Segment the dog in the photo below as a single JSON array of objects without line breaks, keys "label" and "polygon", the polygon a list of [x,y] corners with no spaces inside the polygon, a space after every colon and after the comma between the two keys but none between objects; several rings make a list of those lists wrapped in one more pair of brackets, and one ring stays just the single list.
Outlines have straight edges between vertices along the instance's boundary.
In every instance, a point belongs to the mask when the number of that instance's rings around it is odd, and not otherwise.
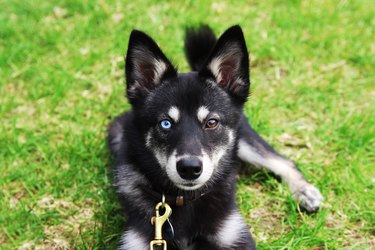
[{"label": "dog", "polygon": [[133,30],[130,36],[125,67],[128,100],[132,106],[131,111],[124,113],[112,121],[108,130],[109,147],[114,159],[113,182],[127,215],[126,230],[121,238],[119,249],[149,249],[155,233],[150,220],[155,214],[155,205],[164,200],[172,209],[172,213],[163,228],[163,235],[169,236],[166,240],[169,249],[255,249],[256,245],[235,203],[236,178],[239,159],[254,166],[267,169],[279,176],[289,187],[294,197],[306,212],[316,212],[324,199],[318,189],[308,182],[292,161],[285,158],[277,152],[253,130],[243,112],[243,107],[248,98],[250,85],[249,74],[249,57],[242,29],[237,25],[228,29],[217,39],[211,29],[205,25],[196,29],[187,29],[185,43],[185,52],[192,71],[187,73],[179,73],[161,50],[153,39],[141,31]]}]

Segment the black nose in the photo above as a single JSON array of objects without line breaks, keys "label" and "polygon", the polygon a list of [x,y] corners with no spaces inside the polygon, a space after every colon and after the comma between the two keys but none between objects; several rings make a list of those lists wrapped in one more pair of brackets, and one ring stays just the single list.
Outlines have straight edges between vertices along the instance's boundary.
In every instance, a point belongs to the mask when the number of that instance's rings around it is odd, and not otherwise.
[{"label": "black nose", "polygon": [[197,179],[201,174],[202,172],[202,163],[200,159],[196,157],[184,157],[177,162],[177,170],[182,179],[191,180]]}]

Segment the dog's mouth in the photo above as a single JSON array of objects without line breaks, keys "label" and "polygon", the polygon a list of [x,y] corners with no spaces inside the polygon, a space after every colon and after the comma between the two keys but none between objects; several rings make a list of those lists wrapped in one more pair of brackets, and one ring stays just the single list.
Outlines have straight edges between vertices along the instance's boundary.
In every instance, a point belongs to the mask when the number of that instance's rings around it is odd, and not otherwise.
[{"label": "dog's mouth", "polygon": [[175,183],[175,184],[179,189],[191,191],[192,190],[196,190],[200,188],[205,184],[203,183],[189,182],[185,182],[183,183]]}]

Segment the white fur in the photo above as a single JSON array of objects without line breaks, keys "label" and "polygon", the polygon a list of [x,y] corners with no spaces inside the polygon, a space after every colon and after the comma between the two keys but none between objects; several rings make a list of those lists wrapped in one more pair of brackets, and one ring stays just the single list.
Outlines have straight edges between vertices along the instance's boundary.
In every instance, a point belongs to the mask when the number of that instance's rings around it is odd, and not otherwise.
[{"label": "white fur", "polygon": [[201,187],[211,178],[214,168],[213,162],[205,152],[202,153],[203,156],[197,156],[202,162],[202,172],[200,176],[196,179],[191,181],[190,180],[186,180],[180,177],[178,173],[176,165],[177,161],[185,157],[191,157],[188,155],[178,156],[175,150],[169,157],[167,161],[166,170],[168,176],[175,184],[178,187],[185,190],[193,190],[197,189]]},{"label": "white fur", "polygon": [[216,79],[217,82],[220,82],[222,78],[220,71],[221,67],[221,66],[223,59],[222,57],[217,57],[212,60],[208,66],[208,67],[214,75]]},{"label": "white fur", "polygon": [[116,144],[117,147],[115,147],[115,150],[119,150],[119,146],[122,144],[120,144],[122,140],[123,136],[123,135],[122,133],[118,133],[114,138],[112,141],[112,143]]},{"label": "white fur", "polygon": [[213,174],[218,166],[220,161],[226,153],[228,149],[232,147],[234,142],[234,133],[232,130],[228,130],[228,143],[220,147],[213,151],[212,155],[210,156],[202,149],[202,155],[197,157],[202,161],[202,172],[200,176],[196,180],[190,181],[185,180],[178,174],[176,165],[177,161],[185,157],[190,157],[190,155],[177,155],[175,150],[169,157],[167,161],[166,167],[166,171],[168,176],[175,184],[178,187],[185,190],[193,190],[197,189],[201,187],[205,184],[211,179]]},{"label": "white fur", "polygon": [[207,108],[208,107],[202,106],[198,108],[197,115],[198,119],[202,124],[206,119],[207,117],[210,112]]},{"label": "white fur", "polygon": [[117,152],[119,151],[121,147],[121,143],[123,138],[123,129],[121,125],[117,120],[113,125],[113,130],[115,135],[111,141],[110,142],[111,146],[115,152]]},{"label": "white fur", "polygon": [[119,248],[121,250],[145,250],[150,248],[149,244],[143,236],[134,230],[130,229],[124,233],[121,239],[121,244]]},{"label": "white fur", "polygon": [[144,199],[142,192],[139,186],[147,186],[148,182],[143,175],[134,170],[134,166],[130,164],[125,164],[127,165],[122,165],[117,167],[116,169],[114,186],[116,187],[118,193],[125,195],[129,199],[134,203],[134,205],[143,211],[148,212],[152,212],[147,216],[151,217],[153,212],[152,210],[146,211],[142,209],[146,206],[150,206],[151,207],[155,205],[148,200]]},{"label": "white fur", "polygon": [[227,47],[225,48],[223,53],[216,57],[212,59],[208,66],[209,70],[213,73],[215,77],[217,82],[220,82],[222,79],[222,71],[221,73],[222,64],[229,60],[235,60],[235,64],[233,69],[231,70],[234,72],[238,73],[240,66],[240,60],[241,58],[239,54],[241,50],[240,49],[237,44],[232,44],[231,47]]},{"label": "white fur", "polygon": [[167,65],[162,61],[155,59],[154,60],[154,64],[155,68],[154,73],[154,78],[153,80],[155,84],[161,83],[160,82],[161,78],[165,72],[167,68]]},{"label": "white fur", "polygon": [[273,156],[271,157],[263,156],[253,147],[247,143],[243,140],[240,140],[238,144],[238,155],[241,159],[250,163],[258,167],[263,167],[270,170],[277,175],[281,176],[283,180],[287,183],[292,193],[294,198],[300,202],[304,208],[305,208],[309,211],[313,211],[317,209],[320,205],[323,199],[323,198],[318,189],[304,179],[302,174],[296,169],[292,162],[282,158],[282,157]]},{"label": "white fur", "polygon": [[214,237],[215,243],[221,246],[219,247],[233,247],[237,245],[237,244],[241,242],[241,238],[247,234],[247,227],[238,211],[236,210],[235,210],[227,217],[224,219],[217,233]]},{"label": "white fur", "polygon": [[168,157],[165,169],[168,176],[175,184],[178,183],[183,182],[183,180],[179,175],[177,171],[176,163],[177,161],[177,153],[175,149],[169,157]]},{"label": "white fur", "polygon": [[215,166],[213,161],[208,155],[206,152],[202,151],[203,158],[202,156],[202,158],[203,168],[201,176],[198,178],[202,184],[201,186],[207,182],[208,181],[209,181],[213,173],[216,166]]},{"label": "white fur", "polygon": [[[145,64],[145,63],[150,64],[152,63],[151,67],[152,66],[154,70],[153,79],[152,79],[154,84],[157,85],[160,83],[161,78],[167,69],[167,64],[164,62],[155,58],[150,63],[150,58],[153,58],[153,56],[151,52],[140,46],[135,48],[134,49],[134,62],[135,62],[134,66],[135,66],[134,70],[135,78],[138,79],[144,79],[144,70],[141,66]],[[134,87],[136,88],[140,87],[139,83],[138,85]]]},{"label": "white fur", "polygon": [[167,164],[167,159],[166,155],[162,149],[154,148],[153,150],[156,157],[159,163],[162,168],[166,168],[165,167]]},{"label": "white fur", "polygon": [[281,157],[277,158],[268,158],[263,156],[253,147],[241,139],[238,144],[238,155],[241,159],[250,163],[258,167],[264,167],[270,170],[276,174],[282,177],[287,184],[291,186],[296,180],[301,179],[301,175],[298,170],[293,167],[293,163],[282,158]]},{"label": "white fur", "polygon": [[118,192],[125,194],[130,194],[136,196],[138,196],[136,194],[140,192],[137,186],[138,185],[142,183],[146,183],[146,180],[140,175],[136,172],[135,173],[133,165],[129,164],[126,165],[122,165],[117,168],[117,174],[116,172],[117,181],[114,185],[118,187]]},{"label": "white fur", "polygon": [[234,137],[234,133],[233,131],[228,129],[227,131],[228,138],[228,142],[225,144],[215,149],[212,154],[212,159],[214,166],[218,166],[220,161],[226,153],[226,151],[232,147],[233,147]]},{"label": "white fur", "polygon": [[180,117],[180,112],[178,108],[174,106],[173,106],[169,109],[168,114],[168,115],[176,124],[179,121]]},{"label": "white fur", "polygon": [[298,188],[294,192],[292,191],[294,199],[298,201],[307,211],[315,211],[319,208],[321,204],[324,199],[319,190],[313,185],[305,181],[306,182],[301,182]]},{"label": "white fur", "polygon": [[149,130],[147,134],[145,140],[146,138],[146,144],[147,148],[151,150],[156,158],[158,162],[162,168],[165,168],[167,164],[167,157],[163,149],[164,148],[157,147],[153,147],[151,144],[151,138],[152,130]]},{"label": "white fur", "polygon": [[137,93],[137,91],[141,90],[141,89],[146,92],[149,92],[149,90],[141,85],[137,80],[134,80],[133,85],[132,84],[128,91],[129,93],[129,95],[133,95]]},{"label": "white fur", "polygon": [[151,141],[152,133],[152,129],[151,129],[147,132],[145,140],[146,144],[147,149],[148,148],[152,148]]},{"label": "white fur", "polygon": [[[166,172],[171,181],[178,187],[185,190],[194,190],[199,188],[206,184],[211,178],[220,161],[226,153],[228,149],[232,147],[234,142],[234,132],[231,130],[227,130],[228,142],[215,150],[210,155],[202,150],[201,156],[197,156],[202,162],[202,173],[197,179],[193,180],[186,180],[182,178],[179,174],[177,170],[177,161],[185,157],[190,157],[191,155],[183,154],[185,155],[177,155],[176,149],[168,156],[162,148],[153,146],[151,141],[152,139],[152,129],[147,134],[145,139],[147,148],[151,150],[156,158],[162,169],[165,169]],[[203,112],[208,114],[209,112],[205,107],[201,107],[201,116]]]}]

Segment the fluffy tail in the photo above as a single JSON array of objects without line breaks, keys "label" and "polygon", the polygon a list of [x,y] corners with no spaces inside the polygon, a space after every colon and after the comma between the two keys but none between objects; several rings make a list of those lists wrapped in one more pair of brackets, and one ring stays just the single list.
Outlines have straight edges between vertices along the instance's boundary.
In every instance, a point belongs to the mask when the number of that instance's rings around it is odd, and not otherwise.
[{"label": "fluffy tail", "polygon": [[185,34],[185,53],[190,66],[193,71],[198,71],[202,67],[214,46],[216,42],[216,37],[214,33],[209,26],[203,25],[196,29],[192,28],[187,28]]}]

